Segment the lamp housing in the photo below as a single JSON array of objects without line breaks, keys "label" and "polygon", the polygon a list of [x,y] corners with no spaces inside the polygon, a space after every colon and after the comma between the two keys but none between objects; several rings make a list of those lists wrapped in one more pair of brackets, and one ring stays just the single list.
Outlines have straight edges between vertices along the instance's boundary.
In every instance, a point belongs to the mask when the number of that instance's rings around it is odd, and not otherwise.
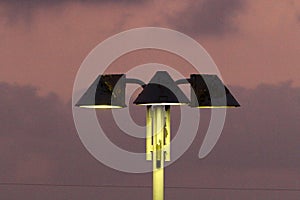
[{"label": "lamp housing", "polygon": [[141,105],[182,105],[187,104],[190,102],[188,99],[171,77],[166,71],[158,71],[153,77],[150,81],[143,89],[143,90],[134,101],[134,104]]},{"label": "lamp housing", "polygon": [[190,77],[189,81],[191,86],[191,100],[190,105],[191,107],[206,108],[226,108],[239,107],[240,105],[236,99],[234,97],[229,90],[222,82],[218,77],[217,75],[201,74],[191,74]]},{"label": "lamp housing", "polygon": [[91,85],[79,100],[76,105],[76,106],[86,108],[121,108],[126,107],[125,100],[126,75],[124,74],[108,74],[106,75],[99,75],[97,78]]}]

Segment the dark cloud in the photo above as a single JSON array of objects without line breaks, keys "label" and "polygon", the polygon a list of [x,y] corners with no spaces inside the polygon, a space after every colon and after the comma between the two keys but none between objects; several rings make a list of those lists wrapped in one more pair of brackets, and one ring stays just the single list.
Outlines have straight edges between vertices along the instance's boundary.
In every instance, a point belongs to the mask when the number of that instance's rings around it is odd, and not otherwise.
[{"label": "dark cloud", "polygon": [[107,2],[116,3],[141,3],[147,0],[145,0],[139,1],[141,0],[113,0],[115,1],[107,0],[28,0],[24,1],[20,0],[0,0],[0,3],[3,3],[13,5],[28,5],[32,6],[51,5],[58,5],[60,4],[73,2],[74,3],[84,3],[82,4],[89,3],[109,3]]},{"label": "dark cloud", "polygon": [[21,19],[25,21],[30,21],[35,11],[42,8],[45,9],[59,8],[66,5],[66,4],[73,3],[79,3],[83,5],[98,5],[115,4],[130,5],[141,4],[147,1],[148,0],[113,0],[115,1],[107,0],[0,0],[0,5],[4,6],[6,9],[5,15],[7,16],[10,23],[13,23]]},{"label": "dark cloud", "polygon": [[[207,158],[199,161],[197,154],[209,122],[210,114],[208,110],[201,111],[201,125],[196,139],[188,151],[177,162],[166,168],[166,185],[175,185],[213,187],[267,187],[300,188],[299,158],[300,146],[300,128],[298,120],[300,116],[300,88],[291,87],[290,82],[278,85],[261,85],[254,89],[248,89],[237,87],[230,87],[242,106],[241,108],[228,110],[226,122],[221,138],[212,152]],[[126,174],[108,168],[97,161],[85,150],[78,137],[73,123],[70,105],[63,103],[54,93],[44,97],[37,96],[37,91],[34,87],[13,85],[0,83],[0,178],[1,182],[30,182],[66,184],[86,184],[151,185],[151,174]],[[46,200],[55,199],[97,199],[101,198],[110,199],[151,199],[151,188],[128,189],[74,188],[70,187],[58,188],[0,186],[0,199],[33,199],[37,196]],[[255,191],[248,192],[238,191],[219,191],[166,189],[166,198],[177,200],[184,198],[193,199],[205,198],[210,199],[219,199],[225,196],[229,199],[275,199],[279,197],[288,200],[299,199],[300,193],[271,192]],[[107,126],[110,134],[110,138],[123,147],[131,145],[130,150],[143,148],[144,140],[134,140],[124,134],[117,128],[112,126],[109,110],[97,112],[104,122],[100,125]],[[172,116],[173,131],[177,130],[176,125],[179,121],[178,110],[173,109]],[[131,113],[144,118],[144,111],[132,108]]]},{"label": "dark cloud", "polygon": [[242,10],[246,1],[242,0],[204,0],[200,1],[194,1],[183,11],[174,16],[170,17],[169,22],[177,29],[192,35],[222,35],[226,33],[230,32],[236,29],[236,28],[232,22],[232,18],[234,17],[236,13]]}]

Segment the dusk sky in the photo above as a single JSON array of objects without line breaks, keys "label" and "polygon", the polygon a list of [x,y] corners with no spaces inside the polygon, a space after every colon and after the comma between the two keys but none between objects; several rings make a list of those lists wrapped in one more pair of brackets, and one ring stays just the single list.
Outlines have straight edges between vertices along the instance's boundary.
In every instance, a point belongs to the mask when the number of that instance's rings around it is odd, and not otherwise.
[{"label": "dusk sky", "polygon": [[[216,63],[225,82],[239,101],[243,107],[228,111],[222,136],[213,151],[207,158],[200,160],[197,155],[208,124],[210,111],[201,112],[201,125],[196,140],[187,152],[177,162],[166,168],[166,185],[171,186],[214,188],[272,188],[276,190],[258,190],[242,191],[228,190],[166,189],[166,199],[245,199],[271,200],[276,199],[295,200],[300,198],[300,122],[300,0],[175,0],[171,1],[137,0],[25,0],[0,0],[0,195],[0,199],[16,200],[21,199],[78,199],[151,199],[151,188],[119,188],[23,186],[1,185],[1,183],[35,183],[65,185],[141,185],[152,186],[151,174],[129,174],[110,169],[94,159],[86,150],[77,135],[72,116],[71,102],[73,85],[77,72],[84,59],[93,48],[108,37],[131,28],[151,26],[174,29],[188,35],[197,41],[205,48]],[[141,50],[119,57],[106,72],[123,73],[138,65],[148,63],[160,63],[171,66],[187,76],[194,72],[190,64],[178,56],[157,50]],[[113,134],[110,138],[123,147],[135,151],[143,151],[145,141],[123,136],[119,128],[107,126]],[[144,121],[144,109],[131,106],[130,111],[135,121],[142,125]],[[108,115],[101,124],[111,124],[112,119],[107,111],[98,111],[98,116]],[[174,108],[173,128],[176,133],[179,112]]]}]

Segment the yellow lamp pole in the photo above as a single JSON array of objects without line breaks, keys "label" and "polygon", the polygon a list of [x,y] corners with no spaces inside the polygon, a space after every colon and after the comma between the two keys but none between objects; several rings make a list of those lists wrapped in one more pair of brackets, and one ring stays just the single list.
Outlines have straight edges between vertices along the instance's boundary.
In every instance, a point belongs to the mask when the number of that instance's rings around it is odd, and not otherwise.
[{"label": "yellow lamp pole", "polygon": [[169,161],[170,159],[170,116],[170,106],[157,105],[153,106],[147,106],[147,125],[146,138],[147,136],[146,143],[146,160],[152,160],[153,166],[153,200],[164,200],[164,161]]}]

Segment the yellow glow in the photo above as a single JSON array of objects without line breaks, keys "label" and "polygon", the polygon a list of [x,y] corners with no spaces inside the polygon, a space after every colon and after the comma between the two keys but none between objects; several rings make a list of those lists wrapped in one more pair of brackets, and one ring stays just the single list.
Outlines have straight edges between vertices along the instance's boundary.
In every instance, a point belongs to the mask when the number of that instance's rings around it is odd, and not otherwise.
[{"label": "yellow glow", "polygon": [[145,106],[152,105],[156,106],[154,105],[187,105],[187,103],[148,103],[144,104],[136,104],[139,105],[144,105]]},{"label": "yellow glow", "polygon": [[200,106],[196,107],[201,109],[202,108],[235,108],[235,106]]},{"label": "yellow glow", "polygon": [[82,105],[78,107],[85,108],[91,108],[96,109],[94,108],[99,109],[104,109],[119,108],[124,108],[122,106],[118,106],[108,105]]}]

